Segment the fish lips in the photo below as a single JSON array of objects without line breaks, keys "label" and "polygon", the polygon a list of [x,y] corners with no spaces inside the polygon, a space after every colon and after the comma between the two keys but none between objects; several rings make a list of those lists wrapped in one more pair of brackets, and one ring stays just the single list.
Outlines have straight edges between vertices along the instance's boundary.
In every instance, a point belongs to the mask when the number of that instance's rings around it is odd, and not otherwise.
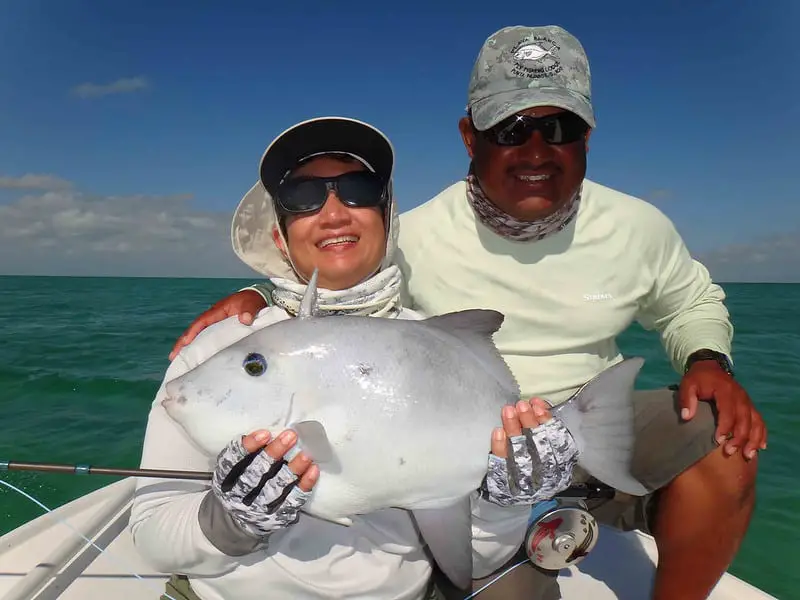
[{"label": "fish lips", "polygon": [[173,416],[178,409],[186,404],[187,400],[186,396],[182,392],[180,384],[175,381],[170,381],[165,386],[165,395],[161,402],[161,404],[170,416]]}]

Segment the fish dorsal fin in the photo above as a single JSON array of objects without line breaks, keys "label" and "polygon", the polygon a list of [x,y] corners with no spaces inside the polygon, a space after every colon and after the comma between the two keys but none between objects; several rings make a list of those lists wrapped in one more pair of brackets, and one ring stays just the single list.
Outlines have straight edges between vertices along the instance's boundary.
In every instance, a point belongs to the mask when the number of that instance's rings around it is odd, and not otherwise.
[{"label": "fish dorsal fin", "polygon": [[297,318],[302,319],[307,319],[316,316],[318,270],[316,267],[307,286],[298,310]]},{"label": "fish dorsal fin", "polygon": [[432,317],[422,321],[427,325],[445,332],[457,338],[463,343],[463,347],[471,352],[475,357],[501,384],[505,388],[517,398],[520,394],[519,385],[504,359],[495,345],[492,337],[500,328],[504,320],[504,315],[498,311],[482,309],[470,309]]}]

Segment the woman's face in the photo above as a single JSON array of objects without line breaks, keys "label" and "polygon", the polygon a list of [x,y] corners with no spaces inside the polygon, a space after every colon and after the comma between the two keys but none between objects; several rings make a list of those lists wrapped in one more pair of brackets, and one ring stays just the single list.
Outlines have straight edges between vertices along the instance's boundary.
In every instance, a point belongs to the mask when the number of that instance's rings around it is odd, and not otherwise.
[{"label": "woman's face", "polygon": [[[386,243],[386,233],[382,210],[378,208],[352,208],[342,203],[334,190],[329,190],[325,203],[319,211],[308,214],[287,216],[285,222],[286,237],[288,249],[280,248],[289,254],[296,270],[306,280],[310,279],[316,267],[318,271],[318,287],[334,290],[342,290],[353,286],[372,275],[379,267],[385,255]],[[290,174],[290,179],[301,177],[336,177],[345,173],[365,170],[365,166],[357,161],[347,162],[336,158],[321,156],[302,165]],[[276,229],[275,234],[276,243],[281,243]]]}]

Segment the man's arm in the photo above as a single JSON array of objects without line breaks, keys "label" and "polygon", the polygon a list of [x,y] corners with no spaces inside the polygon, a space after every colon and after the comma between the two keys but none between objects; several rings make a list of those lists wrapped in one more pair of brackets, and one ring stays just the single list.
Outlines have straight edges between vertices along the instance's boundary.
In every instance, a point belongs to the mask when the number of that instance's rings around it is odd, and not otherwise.
[{"label": "man's arm", "polygon": [[648,259],[642,267],[644,272],[649,272],[652,282],[650,291],[640,304],[638,320],[645,328],[657,330],[674,368],[682,376],[678,396],[682,420],[693,419],[699,401],[713,401],[718,414],[715,438],[720,445],[724,444],[726,453],[731,454],[741,450],[746,458],[752,459],[758,449],[766,449],[767,431],[760,414],[755,408],[748,394],[733,377],[731,349],[733,330],[728,311],[724,305],[725,295],[721,287],[713,283],[707,269],[692,258],[673,225],[665,216],[657,212],[658,218],[651,219],[642,232],[648,237],[642,256]]},{"label": "man's arm", "polygon": [[649,272],[653,280],[652,287],[647,295],[640,303],[637,319],[645,329],[658,331],[663,345],[675,370],[682,375],[692,354],[703,349],[719,352],[732,361],[731,352],[733,329],[724,301],[726,296],[721,287],[713,282],[706,267],[692,258],[673,224],[662,214],[644,233],[649,237],[650,247],[642,254],[648,263],[643,268]]},{"label": "man's arm", "polygon": [[272,297],[272,292],[276,289],[274,284],[268,278],[266,280],[252,284],[238,291],[240,292],[249,291],[254,291],[264,300],[265,306],[273,306],[274,304]]}]

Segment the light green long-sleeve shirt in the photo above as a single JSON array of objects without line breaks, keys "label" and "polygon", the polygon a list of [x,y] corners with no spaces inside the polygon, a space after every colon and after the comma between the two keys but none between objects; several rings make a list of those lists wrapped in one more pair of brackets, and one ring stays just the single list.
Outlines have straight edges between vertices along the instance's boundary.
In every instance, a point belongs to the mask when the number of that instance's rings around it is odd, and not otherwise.
[{"label": "light green long-sleeve shirt", "polygon": [[654,206],[586,179],[578,217],[561,232],[536,242],[513,242],[500,237],[479,223],[467,201],[464,181],[452,185],[430,201],[400,216],[400,265],[406,280],[406,306],[430,315],[472,308],[492,308],[505,314],[505,321],[494,340],[519,382],[524,397],[540,396],[556,403],[566,400],[576,389],[603,370],[622,360],[615,340],[635,319],[647,329],[657,330],[674,368],[680,373],[690,353],[704,347],[731,355],[732,328],[721,287],[713,283],[705,266],[693,260],[671,221]]}]

